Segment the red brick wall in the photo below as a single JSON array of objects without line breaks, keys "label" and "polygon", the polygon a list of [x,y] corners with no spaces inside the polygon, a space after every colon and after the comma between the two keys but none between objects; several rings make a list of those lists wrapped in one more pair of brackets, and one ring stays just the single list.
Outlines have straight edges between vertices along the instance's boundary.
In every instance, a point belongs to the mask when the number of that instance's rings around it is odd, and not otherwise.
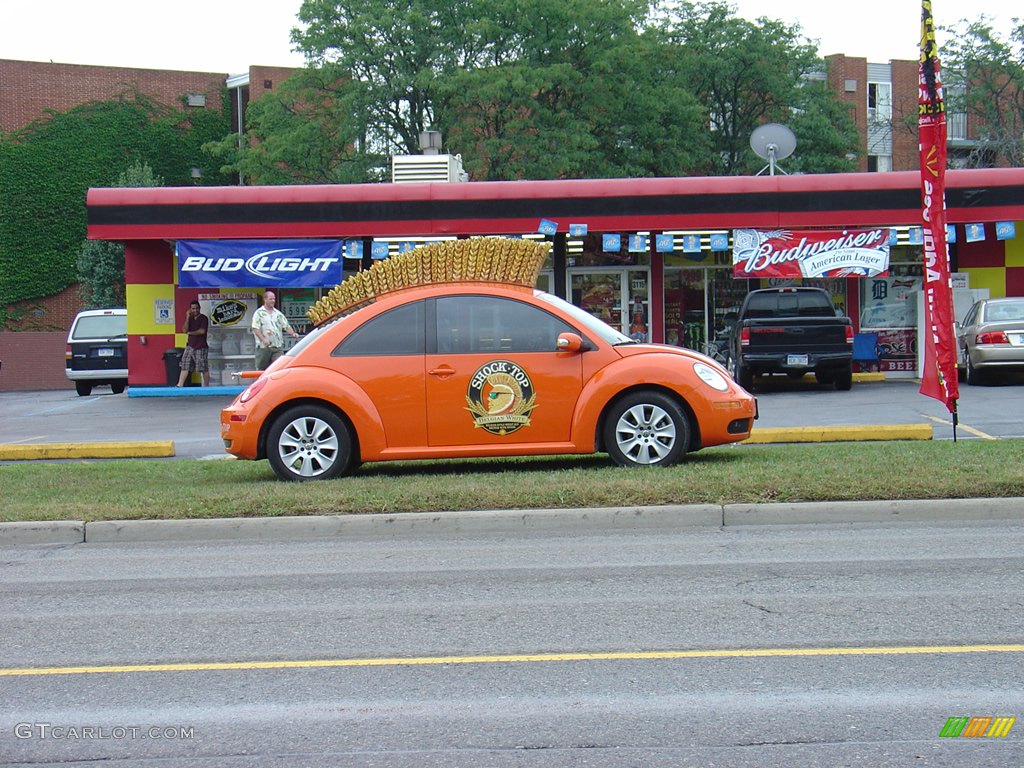
[{"label": "red brick wall", "polygon": [[920,164],[917,123],[918,99],[919,63],[915,61],[899,60],[890,61],[892,75],[893,121],[893,171],[919,170]]},{"label": "red brick wall", "polygon": [[0,59],[0,130],[7,132],[17,130],[44,115],[45,110],[66,111],[75,106],[92,101],[109,99],[134,88],[164,104],[179,105],[182,94],[201,93],[206,96],[206,108],[221,109],[221,89],[225,86],[226,74],[125,68],[87,65],[43,63]]},{"label": "red brick wall", "polygon": [[0,332],[0,391],[25,391],[75,388],[65,375],[65,354],[67,330],[52,332]]},{"label": "red brick wall", "polygon": [[8,331],[61,331],[66,334],[76,314],[81,308],[79,287],[76,283],[57,294],[46,297],[22,301],[6,307],[7,313],[20,314],[21,319],[9,322]]},{"label": "red brick wall", "polygon": [[[867,59],[861,58],[847,57],[841,54],[826,57],[827,67],[827,78],[829,89],[850,107],[860,140],[858,148],[860,155],[856,171],[867,172]],[[846,80],[856,80],[856,90],[848,93],[845,89]]]}]

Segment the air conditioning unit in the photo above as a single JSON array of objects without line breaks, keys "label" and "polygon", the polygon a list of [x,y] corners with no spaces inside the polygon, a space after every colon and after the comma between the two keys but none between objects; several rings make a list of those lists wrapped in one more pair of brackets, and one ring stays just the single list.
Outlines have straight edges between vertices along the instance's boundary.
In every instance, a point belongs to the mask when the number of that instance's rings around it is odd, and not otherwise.
[{"label": "air conditioning unit", "polygon": [[400,155],[392,157],[392,183],[398,183],[457,182],[468,181],[468,175],[463,169],[461,155],[434,154],[430,155]]}]

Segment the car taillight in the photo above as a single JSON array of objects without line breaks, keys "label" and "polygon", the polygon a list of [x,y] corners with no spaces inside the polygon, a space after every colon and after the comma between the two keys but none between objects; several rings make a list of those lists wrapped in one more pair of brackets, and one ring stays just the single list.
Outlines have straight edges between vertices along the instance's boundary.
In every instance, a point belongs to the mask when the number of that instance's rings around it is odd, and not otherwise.
[{"label": "car taillight", "polygon": [[739,338],[741,346],[750,346],[750,329],[745,327],[741,329]]},{"label": "car taillight", "polygon": [[996,331],[994,332],[987,332],[976,335],[975,342],[977,344],[1008,344],[1009,342],[1005,332],[1001,331]]},{"label": "car taillight", "polygon": [[73,355],[72,350],[70,346],[66,346],[66,347],[65,355],[66,361],[70,361],[72,359]]},{"label": "car taillight", "polygon": [[244,403],[250,400],[258,394],[265,386],[268,380],[264,378],[260,378],[244,390],[240,396],[240,402]]},{"label": "car taillight", "polygon": [[854,343],[854,334],[852,326],[847,325],[845,330],[846,336],[846,342],[851,345]]}]

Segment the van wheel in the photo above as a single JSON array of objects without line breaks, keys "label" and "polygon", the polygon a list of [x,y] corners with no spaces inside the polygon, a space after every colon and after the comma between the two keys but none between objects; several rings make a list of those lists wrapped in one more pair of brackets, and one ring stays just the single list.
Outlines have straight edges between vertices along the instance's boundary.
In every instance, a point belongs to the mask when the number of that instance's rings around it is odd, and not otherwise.
[{"label": "van wheel", "polygon": [[76,381],[75,384],[76,391],[79,396],[89,396],[92,391],[92,383],[85,381]]},{"label": "van wheel", "polygon": [[608,413],[604,428],[604,444],[613,461],[620,466],[668,466],[677,462],[685,453],[690,441],[690,426],[687,416],[676,402],[666,395],[656,392],[637,392],[623,398],[614,405]]},{"label": "van wheel", "polygon": [[283,413],[275,421],[268,435],[267,454],[270,465],[281,479],[293,481],[302,481],[337,477],[347,472],[353,463],[352,439],[348,428],[340,417],[332,411],[320,406],[306,405],[295,407]]},{"label": "van wheel", "polygon": [[113,394],[120,394],[124,392],[126,387],[126,382],[121,381],[111,383],[111,389]]}]

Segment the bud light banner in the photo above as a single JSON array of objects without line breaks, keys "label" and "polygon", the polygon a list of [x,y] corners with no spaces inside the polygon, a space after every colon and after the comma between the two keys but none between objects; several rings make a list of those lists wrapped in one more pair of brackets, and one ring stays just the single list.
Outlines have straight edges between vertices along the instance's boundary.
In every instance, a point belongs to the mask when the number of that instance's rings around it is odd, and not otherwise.
[{"label": "bud light banner", "polygon": [[822,278],[887,276],[889,267],[890,247],[889,228],[872,229],[818,230],[803,230],[799,231],[742,229],[733,231],[733,252],[734,278]]},{"label": "bud light banner", "polygon": [[241,287],[333,287],[342,281],[342,242],[335,240],[181,240],[176,246],[180,288]]}]

